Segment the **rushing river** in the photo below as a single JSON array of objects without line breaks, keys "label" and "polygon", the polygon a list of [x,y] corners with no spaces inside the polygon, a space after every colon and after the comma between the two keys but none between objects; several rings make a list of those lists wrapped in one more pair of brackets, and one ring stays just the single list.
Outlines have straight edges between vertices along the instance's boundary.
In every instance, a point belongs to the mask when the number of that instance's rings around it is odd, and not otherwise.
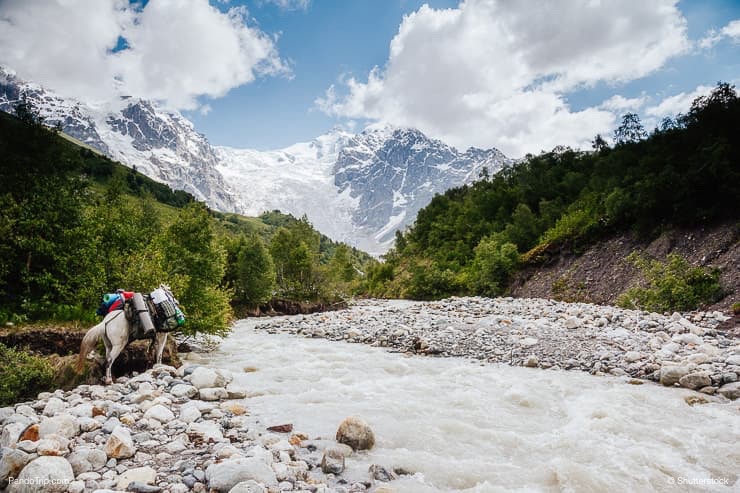
[{"label": "rushing river", "polygon": [[[255,319],[238,322],[232,334],[207,359],[208,364],[233,370],[236,380],[252,394],[247,406],[268,425],[288,423],[313,437],[332,438],[338,425],[347,415],[358,414],[368,421],[376,433],[377,445],[370,453],[355,454],[348,462],[346,476],[360,478],[372,462],[391,468],[400,466],[417,474],[393,482],[394,492],[599,491],[740,491],[740,414],[738,402],[689,406],[684,400],[690,391],[663,388],[653,384],[631,385],[617,377],[595,377],[582,373],[479,364],[465,359],[411,357],[368,346],[254,331]],[[255,367],[257,371],[246,373],[244,367]]]}]

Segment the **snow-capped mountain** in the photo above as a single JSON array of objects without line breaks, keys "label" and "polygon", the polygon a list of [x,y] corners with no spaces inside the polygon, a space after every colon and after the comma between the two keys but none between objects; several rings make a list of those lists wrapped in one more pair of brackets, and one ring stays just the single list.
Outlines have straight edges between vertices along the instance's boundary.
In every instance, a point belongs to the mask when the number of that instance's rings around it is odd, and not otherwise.
[{"label": "snow-capped mountain", "polygon": [[36,84],[20,80],[11,71],[0,68],[0,110],[13,113],[16,103],[23,97],[36,109],[48,125],[60,125],[64,132],[114,159],[137,169],[151,178],[167,184],[173,188],[187,191],[216,209],[232,211],[236,209],[234,198],[217,170],[215,153],[205,137],[194,130],[192,123],[178,113],[159,110],[149,101],[130,99],[95,104],[62,97]]},{"label": "snow-capped mountain", "polygon": [[300,217],[305,214],[317,229],[335,240],[342,241],[374,254],[384,253],[391,245],[396,231],[412,224],[418,211],[429,203],[435,194],[477,180],[484,167],[493,174],[509,161],[499,150],[470,149],[461,152],[414,129],[375,125],[356,135],[336,129],[307,143],[300,143],[273,152],[212,146],[203,135],[196,132],[191,122],[175,111],[165,111],[148,101],[131,99],[95,104],[64,98],[35,84],[21,81],[10,71],[0,68],[0,110],[11,112],[22,97],[30,102],[50,125],[60,124],[64,132],[111,157],[177,189],[186,190],[215,209],[255,215],[274,209]]}]

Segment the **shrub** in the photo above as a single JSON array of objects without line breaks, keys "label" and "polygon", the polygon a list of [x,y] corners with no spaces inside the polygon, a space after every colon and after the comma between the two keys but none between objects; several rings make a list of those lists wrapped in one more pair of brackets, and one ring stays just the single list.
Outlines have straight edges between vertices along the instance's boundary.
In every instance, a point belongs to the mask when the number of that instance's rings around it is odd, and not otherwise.
[{"label": "shrub", "polygon": [[512,272],[516,269],[520,262],[520,258],[516,246],[512,243],[507,242],[503,243],[493,237],[486,237],[475,247],[475,257],[470,268],[469,282],[475,293],[487,296],[496,296],[501,294]]},{"label": "shrub", "polygon": [[51,389],[54,372],[50,364],[44,358],[28,354],[27,350],[10,348],[0,343],[0,405],[8,405],[23,400],[35,397],[39,392]]},{"label": "shrub", "polygon": [[617,301],[620,306],[628,308],[637,308],[655,312],[674,311],[686,311],[696,309],[702,304],[709,304],[717,301],[722,297],[723,291],[719,283],[719,273],[717,269],[710,270],[699,267],[691,267],[687,261],[678,254],[669,254],[665,262],[654,260],[648,260],[634,252],[626,258],[633,263],[645,276],[647,283],[647,287],[634,287],[626,291]]}]

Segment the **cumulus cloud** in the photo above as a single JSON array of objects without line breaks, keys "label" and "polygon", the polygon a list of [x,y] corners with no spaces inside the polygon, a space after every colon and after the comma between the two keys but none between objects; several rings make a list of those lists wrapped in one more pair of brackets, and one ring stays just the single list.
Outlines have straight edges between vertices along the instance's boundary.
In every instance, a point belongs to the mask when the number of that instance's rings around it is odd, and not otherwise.
[{"label": "cumulus cloud", "polygon": [[558,144],[585,146],[597,132],[608,133],[616,121],[614,107],[603,106],[574,111],[567,103],[567,93],[599,83],[620,83],[645,76],[659,68],[671,57],[687,51],[690,45],[686,35],[686,21],[677,8],[674,0],[636,1],[605,0],[601,1],[540,2],[534,10],[531,3],[500,0],[466,0],[455,9],[434,9],[426,5],[404,18],[390,45],[390,54],[386,66],[374,68],[365,80],[351,77],[330,88],[315,104],[327,113],[341,117],[376,119],[399,125],[413,126],[460,147],[494,145],[513,156],[549,148]]},{"label": "cumulus cloud", "polygon": [[730,22],[720,30],[710,30],[705,37],[701,39],[698,43],[701,48],[707,49],[712,47],[727,37],[735,42],[740,42],[740,19],[737,19]]},{"label": "cumulus cloud", "polygon": [[701,85],[692,91],[688,92],[683,92],[665,98],[657,104],[650,106],[645,109],[645,116],[660,119],[667,117],[673,117],[680,113],[687,113],[690,108],[693,101],[698,97],[707,95],[712,91],[713,87],[704,85]]},{"label": "cumulus cloud", "polygon": [[124,0],[97,0],[93,2],[81,0],[4,0],[0,6],[0,63],[14,69],[21,77],[36,81],[61,93],[83,99],[111,99],[120,94],[157,100],[172,108],[195,109],[201,96],[220,97],[233,88],[249,82],[262,75],[284,74],[289,71],[278,55],[274,39],[249,23],[247,10],[239,6],[222,13],[205,0],[151,0],[144,7]]},{"label": "cumulus cloud", "polygon": [[615,95],[601,103],[600,108],[601,108],[616,112],[635,111],[640,109],[646,104],[648,97],[644,94],[636,98],[626,98],[621,95]]}]

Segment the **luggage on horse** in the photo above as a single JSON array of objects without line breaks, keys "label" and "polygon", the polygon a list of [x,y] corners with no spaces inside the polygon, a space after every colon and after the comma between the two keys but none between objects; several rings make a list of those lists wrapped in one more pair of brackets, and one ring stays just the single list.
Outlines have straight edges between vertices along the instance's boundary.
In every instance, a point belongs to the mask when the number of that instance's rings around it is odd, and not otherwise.
[{"label": "luggage on horse", "polygon": [[181,309],[177,300],[175,299],[168,286],[162,284],[150,294],[149,299],[154,309],[155,317],[157,321],[157,330],[167,332],[175,330],[184,325],[185,317]]},{"label": "luggage on horse", "polygon": [[151,315],[143,296],[141,293],[135,293],[132,298],[132,303],[140,324],[145,334],[153,333],[155,331],[155,327],[151,317]]},{"label": "luggage on horse", "polygon": [[103,316],[115,310],[122,310],[126,301],[131,299],[134,295],[134,293],[120,289],[113,293],[108,293],[103,295],[103,301],[96,311],[97,315]]}]

